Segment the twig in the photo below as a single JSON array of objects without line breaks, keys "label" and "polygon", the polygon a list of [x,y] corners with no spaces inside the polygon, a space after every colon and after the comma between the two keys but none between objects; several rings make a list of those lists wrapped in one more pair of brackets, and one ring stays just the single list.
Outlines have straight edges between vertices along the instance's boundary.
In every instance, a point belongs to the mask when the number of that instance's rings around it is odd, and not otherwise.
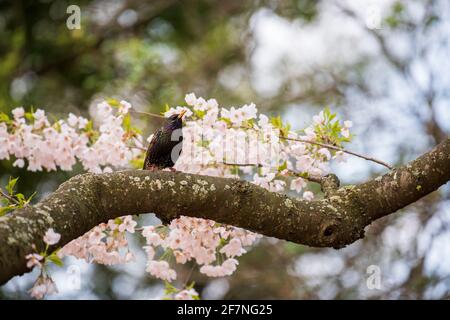
[{"label": "twig", "polygon": [[138,149],[143,151],[147,151],[148,150],[144,147],[137,146],[135,145],[131,145],[127,144],[127,145],[129,148],[133,148]]},{"label": "twig", "polygon": [[[354,156],[362,158],[369,161],[372,161],[379,164],[384,166],[391,170],[394,168],[394,167],[383,161],[376,159],[372,157],[360,154],[357,153],[343,148],[328,144],[317,142],[304,139],[296,138],[290,138],[283,135],[279,135],[280,140],[281,139],[300,142],[316,145],[324,147],[330,149],[343,152]],[[250,129],[255,131],[259,131],[259,130],[252,127],[246,127],[242,126],[239,128],[246,129]]]},{"label": "twig", "polygon": [[[304,173],[296,172],[289,170],[288,169],[289,174],[298,177],[302,178],[315,183],[322,184],[323,180],[323,177],[318,175],[312,175],[308,173]],[[231,163],[224,162],[222,163],[216,163],[218,164],[222,164],[232,166],[240,166],[244,167],[251,166],[259,167],[263,167],[263,165],[262,164],[258,164],[244,163],[243,164]]]},{"label": "twig", "polygon": [[19,205],[20,204],[18,200],[11,196],[3,192],[3,191],[0,187],[0,195],[2,196],[11,202],[13,202]]},{"label": "twig", "polygon": [[161,118],[165,118],[164,116],[157,114],[148,112],[133,110],[135,109],[130,109],[129,111],[136,114],[146,115],[148,116]]},{"label": "twig", "polygon": [[369,161],[372,161],[379,164],[384,166],[392,170],[394,167],[383,161],[376,159],[372,157],[360,154],[357,153],[343,148],[332,145],[327,144],[313,141],[305,140],[307,139],[291,138],[283,136],[280,136],[281,139],[289,140],[291,141],[295,141],[312,144],[324,147],[330,149],[343,152],[349,154],[362,158]]},{"label": "twig", "polygon": [[190,279],[194,270],[195,266],[196,265],[193,265],[186,277],[185,282],[184,280],[183,288],[185,288],[187,286]]},{"label": "twig", "polygon": [[243,164],[232,163],[224,162],[220,163],[220,162],[216,164],[222,164],[232,166],[240,166],[245,167],[250,166],[263,167],[263,165],[262,164],[242,163]]}]

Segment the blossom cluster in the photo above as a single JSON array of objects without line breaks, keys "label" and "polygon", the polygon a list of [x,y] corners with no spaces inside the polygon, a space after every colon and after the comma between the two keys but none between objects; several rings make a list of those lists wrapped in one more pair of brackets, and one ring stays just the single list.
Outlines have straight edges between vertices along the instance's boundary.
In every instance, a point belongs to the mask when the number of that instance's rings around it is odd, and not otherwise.
[{"label": "blossom cluster", "polygon": [[103,223],[97,226],[82,236],[73,240],[64,246],[60,251],[60,256],[73,256],[80,259],[83,259],[89,262],[109,265],[126,263],[134,260],[134,255],[128,250],[128,242],[126,238],[126,232],[134,233],[137,223],[133,220],[131,216],[126,216],[115,219],[109,220],[108,223]]},{"label": "blossom cluster", "polygon": [[62,119],[52,123],[49,119],[44,110],[38,109],[33,112],[27,112],[21,107],[12,110],[12,120],[4,113],[0,114],[0,160],[9,159],[11,155],[15,157],[13,165],[20,168],[25,167],[30,171],[40,171],[44,169],[50,171],[59,169],[70,171],[77,161],[81,162],[85,170],[96,173],[112,171],[112,167],[116,168],[127,167],[132,159],[142,152],[138,149],[129,147],[128,141],[132,139],[139,144],[139,137],[130,134],[123,128],[124,120],[128,115],[130,104],[122,100],[115,111],[106,101],[99,104],[97,110],[100,117],[95,130],[92,122],[83,117],[70,113],[67,119]]},{"label": "blossom cluster", "polygon": [[[147,246],[145,248],[148,260],[146,271],[156,277],[166,281],[172,281],[176,279],[176,274],[175,270],[171,268],[168,261],[175,259],[176,263],[183,264],[192,260],[196,262],[200,266],[200,272],[212,277],[217,277],[231,275],[236,269],[238,262],[235,258],[240,256],[246,252],[243,246],[250,246],[261,236],[252,232],[238,228],[219,224],[211,220],[196,218],[191,218],[183,216],[172,221],[168,227],[162,227],[148,226],[143,228],[142,235],[145,237]],[[164,252],[156,259],[158,252]]]},{"label": "blossom cluster", "polygon": [[296,178],[290,181],[289,189],[299,193],[303,191],[303,199],[312,200],[315,195],[310,191],[306,190],[307,182],[304,178],[309,175],[321,176],[330,173],[329,161],[333,158],[343,162],[345,157],[342,151],[333,151],[312,142],[317,142],[339,146],[344,142],[349,141],[351,137],[349,129],[352,125],[351,121],[344,121],[343,125],[335,119],[335,115],[326,109],[313,117],[313,123],[301,132],[292,131],[289,124],[283,124],[280,117],[270,119],[264,114],[258,114],[255,104],[251,103],[241,107],[221,108],[215,99],[206,100],[192,93],[185,96],[187,107],[179,106],[168,110],[164,116],[169,116],[184,110],[187,119],[183,131],[183,151],[175,166],[178,171],[216,176],[229,177],[252,176],[252,182],[271,191],[278,192],[285,191],[288,187],[286,178],[294,173]]}]

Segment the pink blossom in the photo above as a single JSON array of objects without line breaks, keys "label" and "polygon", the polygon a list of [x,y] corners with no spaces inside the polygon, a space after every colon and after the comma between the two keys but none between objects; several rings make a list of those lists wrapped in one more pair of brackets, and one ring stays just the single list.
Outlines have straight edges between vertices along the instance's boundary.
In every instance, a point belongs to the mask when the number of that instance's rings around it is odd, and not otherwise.
[{"label": "pink blossom", "polygon": [[121,100],[120,103],[118,111],[123,114],[127,114],[132,107],[130,103],[124,100]]},{"label": "pink blossom", "polygon": [[174,295],[174,300],[195,300],[197,297],[198,299],[198,294],[196,290],[192,288],[190,289],[186,289],[179,292]]},{"label": "pink blossom", "polygon": [[97,226],[90,232],[89,233],[89,242],[92,244],[96,244],[100,242],[105,236],[103,229]]},{"label": "pink blossom", "polygon": [[17,159],[13,164],[14,167],[23,168],[25,164],[24,160],[22,159]]},{"label": "pink blossom", "polygon": [[24,108],[23,107],[19,107],[14,109],[13,108],[12,113],[15,119],[17,119],[22,118],[25,114]]},{"label": "pink blossom", "polygon": [[330,160],[331,159],[331,155],[330,151],[326,148],[320,148],[318,152],[325,157],[326,160]]},{"label": "pink blossom", "polygon": [[220,251],[220,252],[225,254],[227,257],[231,257],[240,256],[244,253],[246,252],[242,247],[242,245],[240,241],[238,239],[234,238],[232,239],[231,239],[229,243],[224,246]]},{"label": "pink blossom", "polygon": [[236,269],[237,264],[238,266],[238,261],[235,259],[228,259],[221,265],[214,266],[212,265],[205,265],[200,268],[200,272],[206,274],[207,276],[214,277],[219,277],[231,275]]},{"label": "pink blossom", "polygon": [[316,124],[321,125],[323,124],[325,120],[323,111],[322,111],[317,115],[313,116],[313,122]]},{"label": "pink blossom", "polygon": [[172,281],[176,279],[176,272],[172,269],[170,269],[169,264],[165,261],[156,261],[152,260],[147,263],[147,266],[146,271],[150,273],[152,275],[160,279],[167,281]]},{"label": "pink blossom", "polygon": [[314,198],[314,194],[310,191],[305,191],[303,194],[303,198],[308,201],[312,201]]},{"label": "pink blossom", "polygon": [[303,178],[296,178],[291,181],[290,189],[293,190],[294,190],[299,193],[302,189],[306,187],[307,183],[306,182]]},{"label": "pink blossom", "polygon": [[43,260],[43,256],[40,255],[36,253],[32,253],[25,256],[25,257],[27,260],[27,267],[31,269],[32,268],[35,266],[41,267],[41,261]]},{"label": "pink blossom", "polygon": [[135,231],[135,227],[137,224],[138,223],[134,221],[131,216],[126,216],[123,220],[123,222],[119,225],[118,230],[121,232],[127,231],[131,233],[134,233]]},{"label": "pink blossom", "polygon": [[349,120],[345,120],[347,121],[344,121],[344,127],[349,128],[351,128],[353,126],[353,122]]},{"label": "pink blossom", "polygon": [[346,154],[342,151],[337,151],[334,156],[333,159],[335,159],[339,162],[345,162],[346,160]]},{"label": "pink blossom", "polygon": [[155,246],[161,245],[163,241],[159,234],[153,231],[154,229],[151,227],[145,227],[143,233],[143,234],[146,239],[147,244]]},{"label": "pink blossom", "polygon": [[197,100],[196,95],[194,93],[190,93],[185,96],[185,102],[186,102],[188,106],[194,106]]},{"label": "pink blossom", "polygon": [[61,235],[53,230],[53,228],[49,228],[46,232],[43,238],[44,242],[48,244],[49,245],[53,245],[59,242]]},{"label": "pink blossom", "polygon": [[341,132],[342,136],[345,136],[343,137],[348,138],[350,135],[349,128],[343,127],[342,129],[341,127]]}]

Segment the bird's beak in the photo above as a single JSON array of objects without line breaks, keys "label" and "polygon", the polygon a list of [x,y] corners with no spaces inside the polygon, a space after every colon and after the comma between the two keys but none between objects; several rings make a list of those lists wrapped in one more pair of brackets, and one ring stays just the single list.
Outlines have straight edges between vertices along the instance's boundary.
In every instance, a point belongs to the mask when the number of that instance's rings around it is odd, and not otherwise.
[{"label": "bird's beak", "polygon": [[178,119],[180,119],[184,116],[183,115],[188,111],[184,109],[185,110],[182,110],[178,116]]}]

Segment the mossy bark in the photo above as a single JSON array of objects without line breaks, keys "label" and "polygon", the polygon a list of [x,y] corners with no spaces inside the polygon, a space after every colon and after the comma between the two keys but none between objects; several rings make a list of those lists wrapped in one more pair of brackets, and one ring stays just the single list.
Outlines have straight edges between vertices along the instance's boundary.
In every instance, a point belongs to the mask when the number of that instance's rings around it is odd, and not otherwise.
[{"label": "mossy bark", "polygon": [[405,166],[393,170],[384,175],[359,185],[339,187],[339,180],[333,174],[324,178],[322,186],[326,196],[322,200],[308,201],[270,192],[246,181],[173,172],[133,170],[102,174],[87,174],[79,175],[65,182],[53,193],[36,205],[17,210],[9,215],[0,217],[0,285],[14,276],[27,272],[25,255],[45,248],[42,238],[47,228],[53,228],[62,235],[60,246],[80,236],[98,224],[119,216],[130,214],[154,213],[165,223],[181,215],[205,218],[251,230],[269,236],[310,246],[339,248],[354,242],[364,236],[364,228],[374,220],[390,214],[435,190],[450,180],[450,139],[448,138],[434,149]]}]

